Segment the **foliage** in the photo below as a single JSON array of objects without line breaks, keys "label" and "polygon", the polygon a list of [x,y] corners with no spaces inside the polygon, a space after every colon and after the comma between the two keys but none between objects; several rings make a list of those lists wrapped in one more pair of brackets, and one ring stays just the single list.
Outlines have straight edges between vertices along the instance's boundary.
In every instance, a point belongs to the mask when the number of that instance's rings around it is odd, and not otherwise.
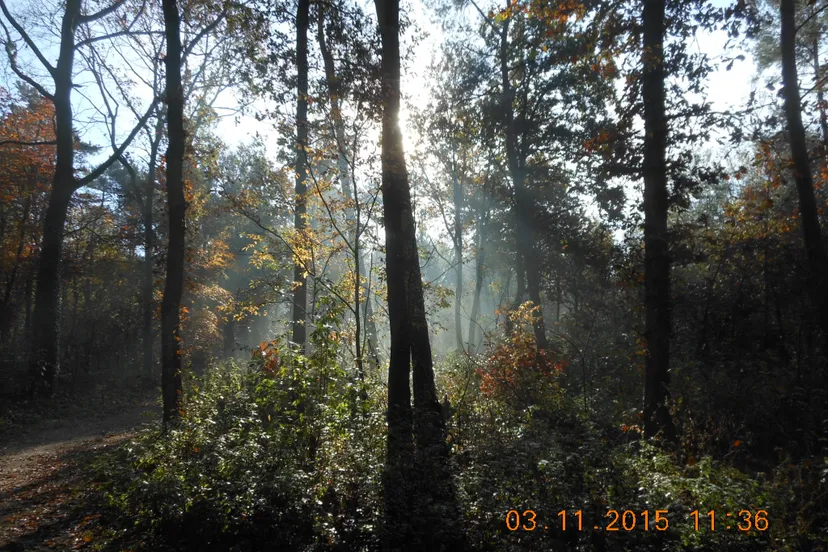
[{"label": "foliage", "polygon": [[97,478],[104,483],[109,504],[128,519],[134,519],[137,530],[147,530],[181,546],[235,550],[257,549],[264,546],[302,549],[314,542],[317,550],[351,550],[371,545],[377,520],[381,445],[380,419],[355,413],[353,386],[341,383],[348,379],[333,361],[337,342],[328,339],[328,328],[316,328],[317,353],[306,358],[296,355],[286,343],[264,342],[244,367],[232,362],[210,370],[201,378],[192,377],[186,390],[185,414],[178,425],[165,434],[155,430],[145,432],[120,449],[117,460],[99,464]]},{"label": "foliage", "polygon": [[538,316],[538,308],[527,301],[517,309],[507,314],[510,323],[504,339],[501,343],[494,345],[490,353],[486,355],[484,366],[478,370],[481,377],[481,390],[486,397],[493,397],[511,402],[519,402],[526,406],[532,406],[538,398],[561,388],[556,377],[566,368],[566,360],[553,361],[549,352],[537,349],[534,336],[531,329],[532,319]]}]

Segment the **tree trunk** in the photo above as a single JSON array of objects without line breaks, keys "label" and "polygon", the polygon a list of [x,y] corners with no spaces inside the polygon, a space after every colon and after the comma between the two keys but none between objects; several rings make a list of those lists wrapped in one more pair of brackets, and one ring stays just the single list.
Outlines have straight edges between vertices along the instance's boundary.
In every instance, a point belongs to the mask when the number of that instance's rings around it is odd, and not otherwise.
[{"label": "tree trunk", "polygon": [[[324,64],[326,81],[331,109],[333,131],[337,149],[337,157],[338,175],[341,189],[346,199],[355,202],[354,208],[346,211],[347,221],[354,229],[349,238],[353,247],[352,252],[355,258],[355,268],[358,274],[370,279],[371,275],[366,271],[364,260],[360,251],[361,222],[358,217],[359,207],[356,185],[352,178],[348,158],[348,145],[340,105],[341,91],[333,57],[327,45],[324,32],[324,6],[320,5],[320,13],[317,23],[317,37]],[[368,285],[362,287],[361,276],[357,278],[357,286],[365,288],[364,319],[364,329],[358,320],[356,342],[361,344],[360,331],[366,332],[367,358],[368,362],[376,370],[379,366],[379,349],[377,338],[376,324],[373,319],[372,304],[368,295]],[[358,362],[362,362],[362,351],[357,354]],[[355,299],[357,303],[355,311],[360,311],[359,300]],[[359,312],[355,316],[359,320]]]},{"label": "tree trunk", "polygon": [[385,507],[384,550],[391,551],[416,549],[414,529],[409,510],[416,487],[410,480],[414,457],[410,379],[411,343],[410,321],[406,299],[405,234],[404,226],[405,190],[407,183],[402,146],[402,139],[398,125],[400,73],[399,52],[398,0],[375,0],[382,41],[382,75],[384,99],[382,122],[382,151],[381,155],[383,208],[386,243],[387,298],[390,330],[390,356],[388,376],[387,453],[383,490]]},{"label": "tree trunk", "polygon": [[149,158],[147,179],[144,192],[143,218],[144,232],[144,252],[142,294],[142,345],[143,371],[146,376],[151,378],[154,364],[153,307],[154,277],[153,279],[155,245],[154,240],[153,215],[155,184],[155,173],[157,165],[157,158],[163,126],[163,120],[159,114],[156,125],[155,132],[151,139],[150,160]]},{"label": "tree trunk", "polygon": [[826,260],[823,246],[805,133],[801,115],[801,108],[796,61],[796,45],[795,0],[782,0],[780,4],[781,20],[781,35],[782,71],[784,90],[784,101],[795,180],[799,201],[799,208],[805,246],[808,256],[811,273],[811,294],[814,305],[818,312],[820,326],[823,334],[828,336],[828,310],[826,310]]},{"label": "tree trunk", "polygon": [[454,207],[454,223],[453,234],[454,260],[456,276],[455,293],[454,318],[455,324],[456,346],[458,352],[466,351],[463,343],[462,320],[463,273],[462,234],[462,214],[463,192],[462,184],[458,174],[458,168],[455,154],[455,160],[453,170],[452,192]]},{"label": "tree trunk", "polygon": [[31,194],[27,194],[23,203],[23,211],[20,223],[15,259],[6,283],[6,287],[0,311],[2,318],[0,321],[0,343],[6,343],[5,339],[9,329],[16,326],[18,310],[17,305],[14,305],[11,298],[13,290],[16,284],[17,276],[22,264],[26,238],[26,229],[32,204],[32,198]]},{"label": "tree trunk", "polygon": [[181,64],[182,50],[180,34],[180,15],[176,0],[163,0],[166,44],[166,88],[168,137],[166,186],[169,223],[169,240],[167,256],[166,278],[161,309],[161,316],[163,421],[166,426],[176,421],[180,414],[183,393],[181,374],[182,356],[180,330],[180,308],[184,283],[186,216],[186,203],[184,190],[183,167],[185,144],[183,113],[184,98],[181,77]]},{"label": "tree trunk", "polygon": [[644,130],[643,175],[644,179],[645,307],[646,312],[645,333],[648,350],[645,367],[644,432],[649,437],[661,433],[670,441],[674,436],[674,430],[667,405],[669,378],[670,314],[670,266],[667,222],[668,208],[666,148],[668,132],[665,102],[663,47],[665,28],[665,0],[645,0],[643,10],[642,99],[644,107]]},{"label": "tree trunk", "polygon": [[62,259],[63,231],[71,199],[75,189],[73,116],[71,101],[73,57],[75,48],[74,37],[80,10],[80,0],[67,0],[61,26],[61,37],[59,55],[53,76],[55,87],[54,95],[56,147],[55,175],[44,220],[42,240],[38,265],[33,318],[32,353],[30,368],[33,394],[42,388],[50,395],[55,393],[59,369]]},{"label": "tree trunk", "polygon": [[223,356],[228,359],[235,357],[235,331],[236,321],[233,314],[229,313],[223,329]]},{"label": "tree trunk", "polygon": [[30,350],[30,346],[32,342],[32,325],[33,301],[34,293],[33,280],[30,270],[29,277],[26,281],[24,293],[25,297],[25,309],[23,333],[24,345],[26,346],[26,350]]},{"label": "tree trunk", "polygon": [[826,114],[826,110],[823,84],[820,82],[821,76],[819,56],[819,36],[814,39],[812,47],[813,53],[813,60],[814,80],[816,88],[817,100],[817,105],[819,112],[820,127],[822,135],[823,148],[828,150],[828,114]]},{"label": "tree trunk", "polygon": [[529,298],[538,311],[533,318],[533,328],[537,346],[539,351],[548,349],[540,291],[540,277],[530,225],[533,210],[526,189],[526,176],[525,157],[519,145],[513,105],[514,93],[509,74],[509,45],[508,41],[509,27],[509,18],[502,23],[500,50],[500,61],[502,96],[501,101],[506,129],[506,147],[508,167],[514,190],[513,214],[516,226],[516,267],[518,288],[513,307],[514,309],[523,302],[524,295],[528,290]]},{"label": "tree trunk", "polygon": [[[464,541],[458,521],[457,505],[447,459],[445,423],[436,393],[417,248],[416,233],[399,124],[400,90],[399,0],[375,0],[382,41],[382,62],[381,75],[383,94],[382,137],[382,187],[386,237],[386,249],[388,305],[391,333],[391,357],[388,380],[388,454],[383,488],[386,510],[384,545],[387,550],[462,550]],[[412,446],[411,432],[412,410],[410,404],[409,379],[410,361],[413,365],[415,469],[410,473]]]},{"label": "tree trunk", "polygon": [[480,309],[480,302],[484,278],[485,248],[483,234],[483,226],[484,222],[479,218],[476,238],[475,253],[475,284],[468,334],[468,349],[470,353],[475,353],[478,349],[477,343],[478,339],[476,334]]},{"label": "tree trunk", "polygon": [[[307,159],[306,153],[308,130],[307,114],[308,104],[308,50],[309,0],[299,0],[296,19],[297,33],[297,65],[298,75],[296,129],[297,133],[297,145],[295,195],[295,209],[294,226],[298,240],[303,240],[306,227]],[[299,346],[301,353],[305,351],[306,334],[307,282],[306,269],[297,257],[294,261],[293,305],[292,320],[293,324],[292,339]]]}]

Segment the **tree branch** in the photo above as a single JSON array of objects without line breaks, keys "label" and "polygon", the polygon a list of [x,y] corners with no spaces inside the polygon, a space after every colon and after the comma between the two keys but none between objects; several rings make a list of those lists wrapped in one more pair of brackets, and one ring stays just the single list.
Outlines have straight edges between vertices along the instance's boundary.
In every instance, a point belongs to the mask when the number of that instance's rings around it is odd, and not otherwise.
[{"label": "tree branch", "polygon": [[9,140],[0,141],[0,146],[8,145],[31,146],[52,145],[56,145],[57,142],[55,140],[49,141],[31,141]]},{"label": "tree branch", "polygon": [[112,5],[97,12],[92,14],[79,16],[78,25],[86,24],[100,19],[114,12],[126,3],[124,0],[116,0]]},{"label": "tree branch", "polygon": [[185,47],[182,53],[182,61],[187,58],[197,44],[205,35],[209,33],[226,17],[227,9],[225,8],[216,18],[213,22],[203,28]]},{"label": "tree branch", "polygon": [[14,45],[9,30],[0,19],[0,27],[2,27],[6,35],[6,41],[3,42],[12,71],[22,80],[34,88],[44,97],[50,101],[54,102],[54,96],[32,78],[25,74],[19,67],[16,60],[16,54],[14,50]]},{"label": "tree branch", "polygon": [[88,38],[76,43],[75,47],[78,48],[100,41],[115,38],[121,36],[160,35],[164,35],[163,31],[132,31],[129,29],[112,33]]},{"label": "tree branch", "polygon": [[120,159],[126,149],[138,133],[144,126],[154,111],[154,109],[160,98],[156,97],[151,104],[146,112],[135,126],[129,135],[121,145],[108,159],[94,170],[85,176],[76,180],[75,189],[82,187],[90,183],[100,176],[116,161]]},{"label": "tree branch", "polygon": [[[55,68],[49,63],[37,47],[33,40],[29,36],[24,29],[9,12],[5,3],[5,0],[0,0],[0,9],[11,24],[19,34],[45,68],[49,71],[50,75],[54,76],[55,72]],[[8,34],[8,30],[6,30],[7,36]]]}]

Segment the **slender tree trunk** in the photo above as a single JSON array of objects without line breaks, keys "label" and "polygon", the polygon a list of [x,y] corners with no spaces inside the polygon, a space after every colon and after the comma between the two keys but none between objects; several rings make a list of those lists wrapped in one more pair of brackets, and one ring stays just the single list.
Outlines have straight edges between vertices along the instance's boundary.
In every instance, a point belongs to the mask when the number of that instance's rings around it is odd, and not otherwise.
[{"label": "slender tree trunk", "polygon": [[793,164],[795,182],[798,194],[800,217],[802,224],[804,241],[811,270],[811,290],[812,300],[818,312],[820,326],[824,335],[828,335],[828,318],[826,282],[826,258],[823,246],[805,133],[801,115],[801,108],[796,61],[796,45],[795,0],[782,0],[780,4],[781,20],[781,33],[782,71],[784,90],[784,104]]},{"label": "slender tree trunk", "polygon": [[[448,448],[446,443],[445,422],[435,388],[431,352],[427,326],[411,198],[399,124],[400,90],[399,0],[375,0],[382,41],[382,61],[381,76],[383,92],[382,137],[382,187],[386,237],[386,252],[389,318],[391,330],[391,359],[389,368],[388,451],[384,491],[386,509],[385,548],[389,550],[461,550],[465,547],[462,531],[457,522],[458,514],[454,488],[447,460]],[[409,378],[410,362],[413,363],[414,435],[416,454],[413,473],[409,473],[412,452],[411,433],[412,410],[410,405]]]},{"label": "slender tree trunk", "polygon": [[235,355],[234,348],[235,350],[235,330],[236,322],[232,313],[230,313],[223,329],[223,356],[226,358],[233,358]]},{"label": "slender tree trunk", "polygon": [[644,429],[647,437],[661,433],[670,441],[674,436],[674,430],[667,405],[669,380],[670,312],[670,265],[667,221],[668,207],[666,151],[668,132],[665,102],[665,71],[663,61],[663,44],[665,29],[665,0],[645,0],[643,10],[643,54],[642,99],[644,106],[644,139],[643,172],[644,179],[645,307],[646,311],[645,332],[648,350],[645,367]]},{"label": "slender tree trunk", "polygon": [[463,343],[462,320],[463,272],[463,256],[462,249],[463,245],[462,228],[462,217],[463,191],[462,183],[458,174],[458,168],[455,154],[455,161],[453,169],[452,182],[452,192],[454,207],[454,224],[453,233],[454,261],[456,276],[454,314],[456,345],[457,351],[461,352],[465,351],[465,347]]},{"label": "slender tree trunk", "polygon": [[531,200],[527,195],[525,158],[519,145],[514,113],[514,93],[509,74],[509,18],[502,23],[500,49],[500,61],[502,96],[501,100],[506,129],[506,146],[508,166],[514,189],[513,215],[516,223],[516,250],[517,284],[518,288],[513,308],[517,308],[523,301],[524,295],[528,290],[529,298],[538,311],[533,320],[533,328],[537,346],[539,351],[548,349],[548,341],[546,335],[540,291],[540,277],[530,225],[532,214]]},{"label": "slender tree trunk", "polygon": [[183,168],[185,141],[183,114],[184,101],[181,74],[182,48],[180,34],[180,15],[176,0],[163,0],[166,44],[166,86],[168,139],[166,185],[169,222],[169,239],[167,257],[166,278],[161,308],[161,316],[163,421],[167,426],[178,419],[182,405],[182,381],[181,377],[182,355],[180,329],[180,308],[184,283],[186,217],[186,202],[184,189]]},{"label": "slender tree trunk", "polygon": [[24,200],[17,245],[14,262],[11,268],[11,271],[7,279],[5,292],[3,298],[3,302],[0,306],[0,338],[0,343],[5,343],[5,339],[9,329],[16,326],[18,310],[17,305],[13,305],[11,299],[13,290],[17,281],[17,276],[22,264],[26,238],[26,228],[32,204],[32,198],[31,194],[27,194]]},{"label": "slender tree trunk", "polygon": [[[308,50],[309,0],[299,0],[296,19],[297,40],[296,44],[298,77],[296,126],[297,136],[296,176],[295,185],[295,211],[294,226],[299,240],[303,240],[306,227],[307,163],[307,148],[308,125],[307,119],[308,99]],[[303,264],[299,259],[295,259],[293,284],[292,341],[299,345],[301,351],[305,352],[307,307],[307,278]]]},{"label": "slender tree trunk", "polygon": [[34,292],[33,279],[30,272],[30,276],[26,281],[24,295],[25,293],[25,306],[24,329],[23,334],[26,350],[30,350],[29,347],[32,342],[32,326],[33,302]]},{"label": "slender tree trunk", "polygon": [[157,158],[163,127],[163,120],[159,113],[154,134],[151,139],[151,144],[147,178],[145,185],[143,212],[144,240],[144,251],[142,293],[142,346],[143,372],[148,377],[152,376],[154,361],[154,343],[153,328],[154,256],[155,248],[153,207],[154,209],[155,175],[157,164]]},{"label": "slender tree trunk", "polygon": [[814,76],[814,80],[816,87],[817,106],[819,111],[820,127],[822,135],[823,148],[828,150],[828,115],[826,111],[824,92],[824,86],[820,82],[821,76],[819,52],[819,38],[818,36],[813,40],[812,51]]},{"label": "slender tree trunk", "polygon": [[468,345],[470,353],[477,352],[478,346],[477,329],[480,310],[480,302],[484,278],[485,260],[485,237],[486,225],[488,221],[488,212],[484,215],[478,211],[478,218],[475,242],[475,284],[468,334]]},{"label": "slender tree trunk", "polygon": [[59,55],[53,76],[55,87],[54,95],[56,146],[56,159],[54,180],[44,220],[43,233],[37,272],[37,282],[33,317],[32,354],[30,369],[32,377],[32,394],[44,387],[47,394],[53,394],[56,390],[60,359],[61,291],[63,231],[71,199],[76,187],[74,172],[74,148],[73,117],[71,101],[73,60],[75,47],[74,38],[80,10],[80,0],[67,0],[61,24],[61,37]]},{"label": "slender tree trunk", "polygon": [[[338,177],[343,194],[347,200],[356,202],[354,208],[346,211],[347,221],[354,229],[349,238],[352,244],[356,271],[367,279],[372,276],[366,271],[364,260],[360,251],[361,221],[356,217],[359,207],[356,185],[352,178],[347,154],[348,144],[340,106],[341,91],[333,57],[328,47],[324,32],[324,6],[320,6],[320,15],[317,22],[317,37],[323,59],[329,99],[331,106],[332,124],[337,150]],[[368,362],[376,370],[379,366],[379,358],[376,325],[373,319],[372,306],[367,290],[368,285],[362,286],[360,276],[357,280],[357,286],[366,288],[364,310],[364,328],[358,323],[357,342],[361,342],[360,331],[366,331],[367,356]],[[357,356],[362,361],[361,351]],[[358,303],[356,310],[360,310]]]}]

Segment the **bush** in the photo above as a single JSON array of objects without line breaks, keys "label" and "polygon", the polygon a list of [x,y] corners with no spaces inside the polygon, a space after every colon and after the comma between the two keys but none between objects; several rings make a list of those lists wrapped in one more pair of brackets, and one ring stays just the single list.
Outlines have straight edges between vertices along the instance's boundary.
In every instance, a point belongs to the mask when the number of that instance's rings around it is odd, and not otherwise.
[{"label": "bush", "polygon": [[[459,496],[469,540],[475,550],[527,550],[680,551],[821,550],[828,544],[826,517],[828,510],[828,465],[810,461],[782,466],[768,475],[745,472],[733,466],[734,455],[718,460],[706,455],[698,459],[677,457],[642,439],[637,426],[598,425],[599,414],[584,409],[581,402],[558,386],[534,387],[532,404],[517,400],[508,386],[499,393],[490,393],[483,367],[490,365],[492,356],[452,357],[440,370],[451,407],[450,438],[454,446]],[[736,529],[741,510],[751,511],[751,524],[759,510],[766,510],[767,530],[744,533]],[[609,510],[634,512],[637,526],[628,532],[616,521],[617,532],[593,531],[594,524],[604,527],[616,516]],[[667,510],[668,531],[656,531],[655,510]],[[520,517],[520,526],[514,532],[507,527],[506,516],[513,509]],[[559,512],[567,510],[567,531],[560,530]],[[574,530],[577,510],[582,511],[583,531]],[[708,511],[715,510],[716,530],[711,532]],[[699,511],[698,531],[691,512]],[[647,531],[643,527],[645,509],[649,515]],[[536,522],[535,531],[523,530]],[[510,521],[514,529],[515,513]]]},{"label": "bush", "polygon": [[383,438],[383,419],[355,409],[359,385],[337,366],[336,341],[317,339],[314,355],[305,359],[278,342],[263,343],[249,364],[241,366],[231,363],[211,370],[201,378],[188,378],[185,411],[179,423],[165,433],[159,430],[144,432],[118,450],[116,459],[104,459],[97,465],[97,478],[101,481],[109,503],[125,519],[134,519],[135,530],[146,531],[179,549],[251,550],[268,549],[358,550],[375,548],[375,529],[379,516],[378,504]]}]

